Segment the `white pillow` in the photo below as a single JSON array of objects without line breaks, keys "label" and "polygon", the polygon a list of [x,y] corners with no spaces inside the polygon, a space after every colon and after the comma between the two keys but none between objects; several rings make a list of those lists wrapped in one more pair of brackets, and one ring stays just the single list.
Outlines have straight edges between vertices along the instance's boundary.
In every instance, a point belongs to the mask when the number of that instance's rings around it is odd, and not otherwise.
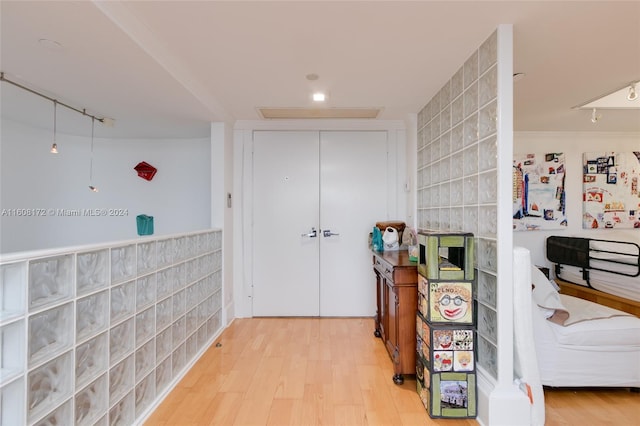
[{"label": "white pillow", "polygon": [[549,320],[562,326],[569,317],[569,313],[562,303],[557,289],[537,267],[531,266],[531,276],[533,288],[532,293],[532,297],[535,303],[541,308],[543,308],[543,315]]}]

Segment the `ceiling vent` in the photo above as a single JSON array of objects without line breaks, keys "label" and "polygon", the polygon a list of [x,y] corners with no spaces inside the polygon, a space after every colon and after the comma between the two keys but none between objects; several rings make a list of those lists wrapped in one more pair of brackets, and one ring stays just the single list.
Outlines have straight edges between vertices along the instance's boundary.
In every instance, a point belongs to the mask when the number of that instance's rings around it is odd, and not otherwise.
[{"label": "ceiling vent", "polygon": [[382,108],[284,108],[262,107],[257,109],[263,119],[269,119],[373,119],[377,118]]}]

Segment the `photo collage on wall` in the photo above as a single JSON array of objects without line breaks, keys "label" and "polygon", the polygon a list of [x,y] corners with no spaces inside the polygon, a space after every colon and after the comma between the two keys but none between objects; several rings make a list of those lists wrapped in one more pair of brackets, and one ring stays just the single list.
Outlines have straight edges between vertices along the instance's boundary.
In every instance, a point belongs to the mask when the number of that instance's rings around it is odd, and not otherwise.
[{"label": "photo collage on wall", "polygon": [[640,175],[640,152],[595,152],[583,154],[583,229],[640,228],[640,194],[638,186]]},{"label": "photo collage on wall", "polygon": [[565,162],[563,153],[548,153],[542,154],[531,153],[514,155],[513,168],[513,229],[517,231],[556,229],[566,228],[567,224],[565,197]]}]

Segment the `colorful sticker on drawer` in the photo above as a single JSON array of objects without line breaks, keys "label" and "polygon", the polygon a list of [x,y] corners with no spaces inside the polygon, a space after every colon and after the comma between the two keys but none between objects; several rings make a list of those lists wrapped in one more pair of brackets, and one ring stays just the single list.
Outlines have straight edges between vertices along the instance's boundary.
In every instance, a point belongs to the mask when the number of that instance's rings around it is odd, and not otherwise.
[{"label": "colorful sticker on drawer", "polygon": [[427,347],[425,346],[427,345],[423,345],[423,342],[419,335],[416,338],[416,351],[419,353],[423,351],[423,346]]},{"label": "colorful sticker on drawer", "polygon": [[453,367],[453,351],[433,351],[433,371],[435,372],[452,371]]},{"label": "colorful sticker on drawer", "polygon": [[434,350],[449,350],[453,349],[453,331],[455,330],[449,329],[434,329],[433,334],[433,342],[432,342]]},{"label": "colorful sticker on drawer", "polygon": [[466,330],[453,330],[453,334],[454,350],[473,350],[473,330],[468,329]]},{"label": "colorful sticker on drawer", "polygon": [[421,359],[420,354],[419,352],[416,357],[416,378],[418,382],[424,385],[425,384],[424,379],[425,370],[426,371],[428,371]]},{"label": "colorful sticker on drawer", "polygon": [[428,280],[424,277],[420,275],[418,277],[418,292],[426,296],[428,293]]},{"label": "colorful sticker on drawer", "polygon": [[423,326],[422,328],[423,321],[419,315],[416,315],[416,332],[419,337],[424,339],[423,330]]},{"label": "colorful sticker on drawer", "polygon": [[431,329],[429,325],[426,321],[422,321],[422,326],[423,340],[425,341],[426,345],[430,347],[431,345],[431,339],[430,335]]},{"label": "colorful sticker on drawer", "polygon": [[[431,397],[430,392],[427,386],[419,382],[421,381],[416,381],[417,383],[417,392],[420,398],[420,399],[427,410],[428,412],[430,409],[430,401]],[[425,383],[426,384],[430,383],[428,379]]]},{"label": "colorful sticker on drawer", "polygon": [[418,294],[418,311],[426,318],[428,314],[429,308],[428,310],[428,305],[427,298],[423,295],[422,294]]},{"label": "colorful sticker on drawer", "polygon": [[454,351],[453,364],[453,371],[468,371],[470,372],[474,370],[474,351]]},{"label": "colorful sticker on drawer", "polygon": [[425,342],[422,346],[422,354],[427,363],[430,364],[431,357],[430,356],[430,352],[431,352],[429,347]]},{"label": "colorful sticker on drawer", "polygon": [[472,282],[431,282],[429,287],[430,291],[430,295],[429,299],[430,303],[429,315],[428,319],[432,322],[447,323],[451,323],[472,324],[473,319]]}]

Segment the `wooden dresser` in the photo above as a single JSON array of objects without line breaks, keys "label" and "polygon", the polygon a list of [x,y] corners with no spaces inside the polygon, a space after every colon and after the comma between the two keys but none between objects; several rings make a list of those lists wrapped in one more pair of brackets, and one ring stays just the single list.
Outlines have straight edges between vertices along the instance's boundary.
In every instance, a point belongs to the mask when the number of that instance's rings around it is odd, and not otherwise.
[{"label": "wooden dresser", "polygon": [[380,337],[384,343],[393,363],[394,371],[393,381],[397,384],[403,384],[405,374],[415,375],[416,329],[417,291],[417,262],[411,262],[406,250],[399,251],[373,252],[373,263],[376,279],[377,311],[375,321],[375,336]]}]

